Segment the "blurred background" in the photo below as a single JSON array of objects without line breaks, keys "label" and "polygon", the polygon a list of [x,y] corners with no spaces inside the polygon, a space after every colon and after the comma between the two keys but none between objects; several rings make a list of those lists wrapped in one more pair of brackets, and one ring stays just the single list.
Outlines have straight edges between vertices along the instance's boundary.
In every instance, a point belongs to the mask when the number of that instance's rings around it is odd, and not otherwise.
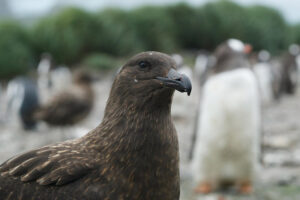
[{"label": "blurred background", "polygon": [[[181,200],[197,199],[293,200],[300,199],[300,95],[298,87],[300,80],[299,60],[300,50],[300,2],[296,0],[283,1],[273,0],[246,0],[224,1],[194,0],[146,0],[142,1],[134,0],[123,1],[119,0],[42,0],[0,0],[0,163],[12,156],[30,149],[57,142],[82,136],[101,122],[110,87],[115,75],[127,59],[138,52],[150,50],[165,52],[173,56],[177,62],[180,70],[192,79],[193,87],[191,98],[177,92],[174,97],[172,114],[179,138],[181,166]],[[245,63],[243,67],[247,66],[255,75],[258,87],[260,106],[260,124],[259,138],[254,141],[260,147],[257,163],[261,167],[253,184],[253,191],[245,196],[231,191],[218,191],[203,195],[194,193],[195,183],[193,178],[196,172],[190,169],[197,143],[196,139],[200,129],[203,91],[207,80],[220,72],[213,67],[221,67],[223,71],[227,71],[226,66],[219,63],[221,57],[217,47],[228,44],[229,48],[224,50],[226,59],[235,59],[238,55]],[[80,104],[79,116],[71,122],[63,118],[57,122],[44,114],[32,114],[36,109],[43,107],[54,111],[66,98],[71,105]],[[249,47],[247,52],[242,51],[237,55],[230,54],[231,42],[230,37],[241,42],[245,47]],[[71,108],[64,110],[66,116],[79,114]],[[90,80],[86,82],[86,73],[89,73]],[[233,48],[233,52],[240,51]]]}]

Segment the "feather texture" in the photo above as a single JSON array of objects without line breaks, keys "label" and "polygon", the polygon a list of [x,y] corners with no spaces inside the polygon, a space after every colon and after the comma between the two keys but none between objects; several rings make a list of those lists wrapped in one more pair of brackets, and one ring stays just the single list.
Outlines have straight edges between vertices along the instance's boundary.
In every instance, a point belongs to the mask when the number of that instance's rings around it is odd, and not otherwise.
[{"label": "feather texture", "polygon": [[[151,200],[155,199],[174,200],[179,199],[179,170],[178,143],[176,131],[171,120],[170,110],[174,89],[166,88],[152,78],[158,76],[166,76],[170,69],[175,70],[174,61],[167,55],[155,52],[146,52],[133,57],[120,71],[114,81],[107,104],[103,120],[101,124],[81,138],[47,146],[24,153],[9,160],[2,164],[0,168],[0,199],[19,199],[23,200],[34,199],[83,199],[92,200],[106,199]],[[151,70],[140,69],[138,63],[145,60],[151,64]],[[59,112],[56,107],[49,108],[55,114]],[[142,81],[135,82],[136,78]],[[65,106],[69,106],[71,100]]]}]

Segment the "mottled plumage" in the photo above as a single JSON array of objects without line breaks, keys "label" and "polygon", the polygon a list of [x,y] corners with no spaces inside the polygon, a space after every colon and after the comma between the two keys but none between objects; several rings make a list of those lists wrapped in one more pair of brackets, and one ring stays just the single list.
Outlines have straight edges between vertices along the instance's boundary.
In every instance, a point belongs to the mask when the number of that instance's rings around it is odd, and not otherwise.
[{"label": "mottled plumage", "polygon": [[172,96],[175,88],[180,91],[190,93],[191,87],[188,77],[178,74],[175,70],[175,63],[169,56],[156,52],[146,52],[137,55],[129,60],[117,75],[113,84],[107,104],[103,121],[99,126],[81,138],[43,147],[23,154],[9,160],[2,164],[0,170],[0,199],[105,199],[109,200],[116,199],[136,199],[151,200],[155,199],[172,200],[179,199],[179,189],[178,144],[176,131],[171,120],[170,111]]},{"label": "mottled plumage", "polygon": [[44,105],[43,105],[36,111],[35,116],[36,120],[41,120],[51,125],[61,126],[74,124],[85,118],[90,112],[92,108],[93,104],[94,95],[91,84],[92,80],[91,76],[84,72],[78,72],[74,78],[74,86],[67,90],[63,91],[56,95],[52,98]]}]

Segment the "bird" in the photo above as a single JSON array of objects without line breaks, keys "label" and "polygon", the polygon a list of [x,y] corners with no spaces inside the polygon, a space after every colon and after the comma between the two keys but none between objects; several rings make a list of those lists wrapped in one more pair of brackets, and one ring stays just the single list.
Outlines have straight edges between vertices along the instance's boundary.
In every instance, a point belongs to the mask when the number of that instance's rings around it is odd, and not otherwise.
[{"label": "bird", "polygon": [[201,193],[207,193],[215,190],[236,187],[240,193],[252,193],[252,186],[259,164],[260,140],[260,107],[259,94],[257,82],[253,72],[249,69],[242,68],[218,74],[212,77],[205,83],[203,91],[203,98],[201,104],[201,114],[199,118],[199,128],[197,132],[197,136],[193,161],[193,165],[195,173],[197,185],[195,191]]},{"label": "bird", "polygon": [[50,72],[51,91],[52,93],[66,89],[68,87],[72,84],[72,74],[69,68],[70,67],[68,67],[64,65],[60,65],[55,68],[53,68]]},{"label": "bird", "polygon": [[50,72],[54,65],[53,59],[50,53],[44,53],[41,55],[41,59],[37,67],[37,79],[38,87],[41,98],[40,97],[42,103],[43,102],[49,97],[51,85]]},{"label": "bird", "polygon": [[289,51],[284,54],[281,59],[281,80],[280,89],[281,93],[286,94],[295,94],[296,90],[297,90],[298,74],[298,69],[297,56],[300,55],[300,49],[299,45],[295,44],[293,44],[289,46]]},{"label": "bird", "polygon": [[39,95],[37,85],[34,81],[27,77],[17,77],[9,81],[6,92],[6,108],[5,115],[6,121],[15,126],[16,120],[20,120],[22,125],[25,130],[33,130],[36,126],[36,122],[33,116],[33,114],[39,106]]},{"label": "bird", "polygon": [[208,67],[210,71],[212,72],[208,74],[215,73],[219,73],[223,71],[226,71],[243,67],[251,68],[248,62],[245,58],[245,55],[249,53],[251,51],[251,47],[249,44],[245,44],[241,41],[236,39],[231,38],[220,44],[216,49],[213,54],[214,58],[209,58],[213,60],[208,62],[210,62]]},{"label": "bird", "polygon": [[199,85],[202,86],[205,81],[207,69],[209,62],[208,63],[210,56],[209,52],[204,51],[200,51],[202,52],[199,52],[196,58],[194,67],[195,71],[195,76],[197,77],[199,81]]},{"label": "bird", "polygon": [[52,97],[44,104],[39,106],[36,110],[34,114],[34,118],[38,121],[43,121],[52,126],[66,126],[75,124],[79,122],[85,118],[90,112],[93,106],[94,97],[94,93],[92,87],[93,77],[85,71],[79,71],[75,73],[73,82],[74,82],[73,86],[65,89]]},{"label": "bird", "polygon": [[171,57],[163,53],[150,51],[137,54],[128,60],[114,79],[106,106],[103,119],[99,126],[89,132],[84,136],[80,138],[42,147],[22,154],[12,158],[0,165],[0,199],[92,199],[137,199],[150,200],[157,199],[172,200],[179,199],[180,188],[179,181],[179,165],[177,133],[172,122],[170,112],[173,94],[175,90],[186,93],[190,95],[192,87],[191,83],[187,76],[180,74],[176,71],[176,64]]},{"label": "bird", "polygon": [[276,84],[279,84],[274,81],[277,81],[275,75],[272,70],[273,66],[270,61],[270,56],[269,52],[265,50],[261,50],[258,54],[258,62],[253,65],[253,70],[257,78],[260,94],[262,105],[267,105],[271,103],[275,97],[274,91],[273,89]]},{"label": "bird", "polygon": [[66,66],[62,65],[56,66],[52,57],[50,53],[44,53],[41,55],[41,59],[37,67],[37,81],[40,95],[40,99],[41,103],[45,103],[54,94],[69,87],[70,86],[72,82],[71,73],[70,69]]},{"label": "bird", "polygon": [[[209,76],[203,87],[202,96],[200,107],[201,107],[198,119],[198,127],[196,134],[195,146],[192,161],[192,167],[197,185],[194,191],[197,193],[209,193],[220,189],[237,188],[239,193],[252,193],[252,186],[259,163],[260,141],[260,118],[260,106],[258,86],[256,78],[253,72],[248,66],[243,53],[230,55],[224,52],[227,60],[223,59],[222,65],[217,66],[213,74]],[[221,63],[217,59],[217,63]],[[246,66],[242,65],[246,62]],[[216,51],[220,50],[218,47]]]}]

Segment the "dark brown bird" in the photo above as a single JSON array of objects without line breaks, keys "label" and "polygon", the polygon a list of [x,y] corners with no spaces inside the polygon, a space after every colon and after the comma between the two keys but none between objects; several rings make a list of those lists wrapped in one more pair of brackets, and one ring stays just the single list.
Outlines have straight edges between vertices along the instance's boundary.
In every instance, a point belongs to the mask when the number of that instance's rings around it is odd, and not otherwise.
[{"label": "dark brown bird", "polygon": [[81,138],[43,147],[17,156],[3,163],[0,168],[0,199],[103,199],[112,200],[117,199],[168,200],[179,199],[179,171],[178,144],[176,131],[171,120],[170,110],[174,89],[191,94],[191,83],[187,77],[176,72],[174,60],[165,54],[157,52],[144,52],[133,57],[126,63],[115,78],[107,103],[103,120],[99,126]]},{"label": "dark brown bird", "polygon": [[65,91],[63,91],[56,95],[52,98],[44,105],[43,105],[35,112],[34,116],[36,120],[41,120],[46,122],[47,124],[55,126],[60,126],[71,125],[76,123],[84,119],[90,112],[92,108],[93,104],[94,95],[91,84],[93,80],[92,76],[85,72],[81,71],[75,73],[73,82],[75,83],[72,87]]}]

